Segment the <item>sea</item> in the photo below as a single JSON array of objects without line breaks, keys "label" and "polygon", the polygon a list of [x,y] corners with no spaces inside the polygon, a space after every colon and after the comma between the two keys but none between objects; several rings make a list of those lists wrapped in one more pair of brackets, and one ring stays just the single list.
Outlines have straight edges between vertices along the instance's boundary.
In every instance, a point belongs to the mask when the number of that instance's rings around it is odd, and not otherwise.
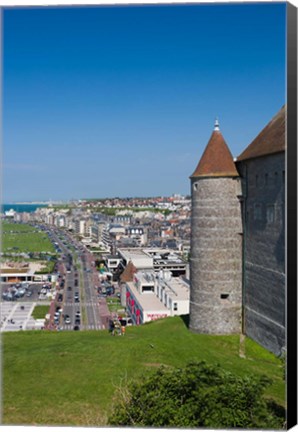
[{"label": "sea", "polygon": [[44,207],[48,207],[48,205],[46,204],[2,204],[1,207],[1,213],[3,213],[12,209],[17,212],[30,212],[28,213],[34,212],[37,208]]}]

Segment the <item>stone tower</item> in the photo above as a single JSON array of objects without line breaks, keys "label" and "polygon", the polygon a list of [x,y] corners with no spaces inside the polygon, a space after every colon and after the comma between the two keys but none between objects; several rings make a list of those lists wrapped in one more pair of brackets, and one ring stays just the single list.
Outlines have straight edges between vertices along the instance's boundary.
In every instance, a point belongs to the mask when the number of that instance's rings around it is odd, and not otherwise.
[{"label": "stone tower", "polygon": [[242,299],[242,229],[240,197],[241,193],[241,181],[229,149],[219,129],[218,121],[216,121],[212,135],[194,172],[190,177],[191,181],[192,210],[191,221],[190,296],[190,329],[198,333],[219,334],[241,333]]}]

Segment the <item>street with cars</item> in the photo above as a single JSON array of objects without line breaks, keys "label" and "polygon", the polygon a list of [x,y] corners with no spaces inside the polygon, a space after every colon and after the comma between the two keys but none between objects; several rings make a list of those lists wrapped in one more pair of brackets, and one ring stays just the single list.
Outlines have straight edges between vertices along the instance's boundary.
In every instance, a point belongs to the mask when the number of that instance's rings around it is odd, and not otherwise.
[{"label": "street with cars", "polygon": [[[70,234],[56,228],[40,226],[48,235],[54,245],[59,256],[54,273],[54,282],[36,283],[2,284],[2,314],[1,331],[32,329],[36,327],[36,322],[31,316],[34,307],[38,304],[48,304],[49,308],[45,329],[62,331],[97,330],[107,328],[107,318],[109,314],[105,299],[99,298],[98,293],[99,282],[93,255],[83,244],[72,238]],[[54,293],[52,300],[49,296]]]}]

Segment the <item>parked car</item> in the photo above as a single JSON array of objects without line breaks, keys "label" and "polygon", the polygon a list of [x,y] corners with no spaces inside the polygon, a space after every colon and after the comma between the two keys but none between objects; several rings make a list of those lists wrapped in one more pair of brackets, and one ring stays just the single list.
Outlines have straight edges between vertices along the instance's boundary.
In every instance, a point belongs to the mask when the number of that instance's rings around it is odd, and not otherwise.
[{"label": "parked car", "polygon": [[106,287],[106,293],[107,295],[111,295],[115,294],[115,288],[113,286],[110,286]]}]

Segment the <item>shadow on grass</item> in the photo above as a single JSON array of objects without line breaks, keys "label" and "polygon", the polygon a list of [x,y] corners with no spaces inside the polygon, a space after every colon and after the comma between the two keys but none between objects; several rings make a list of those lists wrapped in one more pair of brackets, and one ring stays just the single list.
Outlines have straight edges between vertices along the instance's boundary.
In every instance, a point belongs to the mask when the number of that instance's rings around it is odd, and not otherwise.
[{"label": "shadow on grass", "polygon": [[184,314],[186,315],[180,315],[180,317],[186,327],[189,328],[189,314]]},{"label": "shadow on grass", "polygon": [[275,416],[280,419],[281,422],[284,422],[286,418],[286,412],[285,408],[280,405],[273,400],[271,399],[266,402],[269,409],[272,413]]}]

